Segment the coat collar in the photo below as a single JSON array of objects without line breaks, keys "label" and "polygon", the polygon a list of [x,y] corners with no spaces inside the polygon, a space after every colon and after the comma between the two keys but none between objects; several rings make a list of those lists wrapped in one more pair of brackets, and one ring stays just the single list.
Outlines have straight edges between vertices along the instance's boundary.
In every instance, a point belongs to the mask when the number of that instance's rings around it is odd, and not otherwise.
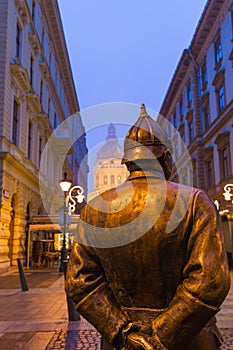
[{"label": "coat collar", "polygon": [[132,171],[127,179],[128,180],[132,180],[138,178],[145,178],[149,177],[156,178],[164,179],[165,181],[165,177],[162,171],[154,170],[143,170],[145,171],[139,170],[134,170],[136,171]]}]

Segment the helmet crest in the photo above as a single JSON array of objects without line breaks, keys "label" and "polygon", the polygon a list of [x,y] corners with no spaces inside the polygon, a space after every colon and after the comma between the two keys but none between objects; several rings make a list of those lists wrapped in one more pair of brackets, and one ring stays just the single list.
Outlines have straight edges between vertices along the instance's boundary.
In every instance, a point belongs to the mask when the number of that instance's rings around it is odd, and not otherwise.
[{"label": "helmet crest", "polygon": [[124,163],[140,159],[146,159],[159,158],[169,146],[170,150],[170,142],[162,129],[157,122],[150,117],[147,113],[146,108],[143,103],[141,106],[141,113],[138,119],[135,123],[129,130],[125,138],[124,145],[124,155],[122,161]]}]

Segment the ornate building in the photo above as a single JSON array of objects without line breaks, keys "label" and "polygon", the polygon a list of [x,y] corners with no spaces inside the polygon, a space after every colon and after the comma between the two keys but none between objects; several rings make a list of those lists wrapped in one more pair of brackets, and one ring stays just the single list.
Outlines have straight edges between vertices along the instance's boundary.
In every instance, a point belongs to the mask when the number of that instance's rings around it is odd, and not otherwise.
[{"label": "ornate building", "polygon": [[[79,165],[87,152],[83,125],[80,116],[78,115],[72,128],[82,136],[71,146],[71,150],[63,163],[59,168],[53,150],[48,150],[46,166],[40,170],[40,163],[44,148],[50,136],[57,127],[71,115],[79,111],[79,106],[68,55],[57,0],[0,0],[0,45],[1,49],[0,62],[0,180],[1,187],[0,198],[0,269],[4,269],[16,262],[16,257],[24,258],[26,254],[28,225],[32,216],[45,213],[41,197],[39,182],[39,176],[44,177],[48,198],[57,191],[57,186],[65,169],[76,185],[79,177],[80,184],[86,189],[86,182],[88,167],[84,165],[79,170]],[[59,130],[60,140],[69,137],[73,130]],[[50,213],[57,213],[56,202],[51,200]]]},{"label": "ornate building", "polygon": [[104,145],[97,154],[97,159],[94,168],[94,184],[93,191],[91,197],[95,194],[100,193],[106,190],[121,184],[127,178],[128,174],[127,168],[121,162],[123,154],[123,150],[118,143],[118,139],[116,136],[116,129],[112,123],[108,128],[108,134]]},{"label": "ornate building", "polygon": [[[184,50],[173,76],[160,111],[160,114],[171,122],[187,146],[192,160],[194,179],[194,186],[205,190],[216,204],[222,213],[227,213],[228,225],[224,225],[228,238],[233,230],[232,219],[233,203],[225,201],[223,194],[225,184],[233,182],[233,92],[233,48],[232,44],[233,38],[233,0],[208,0],[198,24],[189,47]],[[182,145],[175,134],[173,140],[177,161],[182,163]],[[233,240],[227,248],[232,252]]]}]

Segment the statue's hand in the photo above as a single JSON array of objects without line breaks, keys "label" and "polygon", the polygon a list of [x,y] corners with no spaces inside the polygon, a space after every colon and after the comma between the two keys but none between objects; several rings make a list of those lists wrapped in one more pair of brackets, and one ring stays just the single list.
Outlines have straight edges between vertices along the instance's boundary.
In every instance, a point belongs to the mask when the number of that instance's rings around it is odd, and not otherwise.
[{"label": "statue's hand", "polygon": [[149,335],[138,332],[133,332],[133,333],[128,334],[125,348],[129,350],[167,350],[163,345],[154,339],[150,336]]}]

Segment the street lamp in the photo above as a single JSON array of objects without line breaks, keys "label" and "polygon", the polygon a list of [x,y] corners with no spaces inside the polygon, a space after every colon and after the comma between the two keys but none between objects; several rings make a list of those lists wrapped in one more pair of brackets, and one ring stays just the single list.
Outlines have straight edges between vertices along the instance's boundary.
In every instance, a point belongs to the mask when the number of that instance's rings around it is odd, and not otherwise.
[{"label": "street lamp", "polygon": [[67,208],[66,201],[67,195],[72,183],[71,181],[67,179],[67,173],[64,173],[64,177],[59,183],[60,186],[64,194],[64,204],[63,208],[64,212],[63,227],[64,225],[63,236],[61,254],[61,259],[59,271],[62,272],[64,272],[64,261],[67,260],[66,238],[66,229],[67,225],[66,221],[67,217]]},{"label": "street lamp", "polygon": [[[231,187],[233,190],[233,184],[226,184],[224,187],[224,191],[226,192],[223,192],[223,195],[226,201],[230,201],[233,195],[233,194],[229,192],[231,192]],[[233,204],[233,201],[232,202]]]},{"label": "street lamp", "polygon": [[[79,203],[79,204],[83,203],[85,196],[83,194],[84,190],[81,186],[75,185],[77,186],[73,186],[69,191],[69,215],[71,215],[75,212],[76,204]],[[77,192],[75,196],[72,195],[73,191],[75,191]]]}]

